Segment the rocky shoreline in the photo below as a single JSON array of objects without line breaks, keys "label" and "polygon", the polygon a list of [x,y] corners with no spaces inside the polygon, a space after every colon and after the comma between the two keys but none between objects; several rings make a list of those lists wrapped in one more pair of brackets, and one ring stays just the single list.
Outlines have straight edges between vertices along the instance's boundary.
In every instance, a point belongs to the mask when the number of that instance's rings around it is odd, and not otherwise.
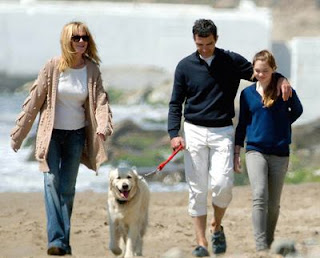
[{"label": "rocky shoreline", "polygon": [[[169,136],[166,131],[166,120],[143,121],[137,124],[134,113],[129,119],[115,122],[115,131],[113,136],[109,140],[109,164],[116,167],[120,164],[124,164],[137,167],[139,173],[144,174],[153,170],[162,162],[168,158],[171,153]],[[146,67],[135,69],[131,67],[131,77],[135,78],[134,83],[130,84],[130,78],[117,80],[125,72],[120,68],[104,71],[102,75],[106,82],[109,74],[113,74],[114,78],[106,88],[110,95],[111,105],[127,106],[129,111],[131,105],[138,105],[142,104],[151,109],[159,106],[167,108],[170,97],[172,84],[172,76],[164,71]],[[294,177],[294,171],[302,171],[305,175],[319,177],[317,170],[320,168],[320,146],[319,142],[320,134],[320,119],[307,124],[293,127],[292,151],[289,172]],[[179,155],[160,173],[149,177],[148,180],[162,181],[167,177],[173,175],[169,181],[184,180],[183,159],[183,155]],[[244,173],[236,176],[236,184],[240,185],[248,183],[245,168]],[[32,83],[26,83],[21,87],[15,89],[17,90],[27,90]],[[33,139],[28,139],[29,145],[33,143]],[[34,156],[32,152],[30,158],[32,161]],[[240,89],[247,85],[242,83]],[[152,77],[153,83],[150,82],[150,76]],[[237,123],[237,117],[233,120]],[[238,106],[236,102],[236,110]]]}]

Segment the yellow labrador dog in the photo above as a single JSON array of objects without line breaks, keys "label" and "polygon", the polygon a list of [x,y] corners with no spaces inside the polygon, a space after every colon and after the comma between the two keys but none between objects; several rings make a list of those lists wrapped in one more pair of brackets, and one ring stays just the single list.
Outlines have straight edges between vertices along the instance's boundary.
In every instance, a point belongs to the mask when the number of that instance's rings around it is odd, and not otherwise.
[{"label": "yellow labrador dog", "polygon": [[108,214],[110,237],[109,249],[116,255],[120,255],[126,258],[136,256],[142,256],[143,237],[146,231],[148,220],[148,211],[150,195],[149,189],[147,184],[143,177],[139,176],[134,169],[122,167],[124,168],[118,168],[110,172],[109,177],[108,204],[107,208]]}]

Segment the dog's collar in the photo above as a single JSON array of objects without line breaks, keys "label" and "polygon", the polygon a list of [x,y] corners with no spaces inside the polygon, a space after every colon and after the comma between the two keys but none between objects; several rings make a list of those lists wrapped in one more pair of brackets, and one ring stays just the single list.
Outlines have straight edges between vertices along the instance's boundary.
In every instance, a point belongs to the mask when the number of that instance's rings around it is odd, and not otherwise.
[{"label": "dog's collar", "polygon": [[124,200],[116,199],[117,203],[121,205],[125,204],[129,201],[128,200]]}]

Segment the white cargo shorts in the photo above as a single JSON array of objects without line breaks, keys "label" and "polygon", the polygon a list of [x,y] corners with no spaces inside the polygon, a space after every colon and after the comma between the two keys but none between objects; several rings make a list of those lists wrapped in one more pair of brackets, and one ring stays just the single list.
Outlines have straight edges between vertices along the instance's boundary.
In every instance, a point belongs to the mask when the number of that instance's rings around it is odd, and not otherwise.
[{"label": "white cargo shorts", "polygon": [[234,177],[233,163],[234,147],[234,130],[233,126],[219,127],[206,127],[195,125],[184,121],[184,129],[186,148],[184,154],[186,180],[189,186],[189,206],[188,211],[191,216],[201,216],[207,214],[207,201],[209,187],[212,192],[212,204],[225,209],[231,201],[232,197],[232,192]]}]

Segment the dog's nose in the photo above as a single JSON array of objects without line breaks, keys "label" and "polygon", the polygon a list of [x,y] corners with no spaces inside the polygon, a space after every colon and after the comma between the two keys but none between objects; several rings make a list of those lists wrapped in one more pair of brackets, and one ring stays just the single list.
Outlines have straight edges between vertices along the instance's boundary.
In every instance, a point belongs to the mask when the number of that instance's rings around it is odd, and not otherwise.
[{"label": "dog's nose", "polygon": [[123,191],[124,190],[128,190],[128,186],[129,188],[128,184],[125,184],[125,182],[122,186]]}]

